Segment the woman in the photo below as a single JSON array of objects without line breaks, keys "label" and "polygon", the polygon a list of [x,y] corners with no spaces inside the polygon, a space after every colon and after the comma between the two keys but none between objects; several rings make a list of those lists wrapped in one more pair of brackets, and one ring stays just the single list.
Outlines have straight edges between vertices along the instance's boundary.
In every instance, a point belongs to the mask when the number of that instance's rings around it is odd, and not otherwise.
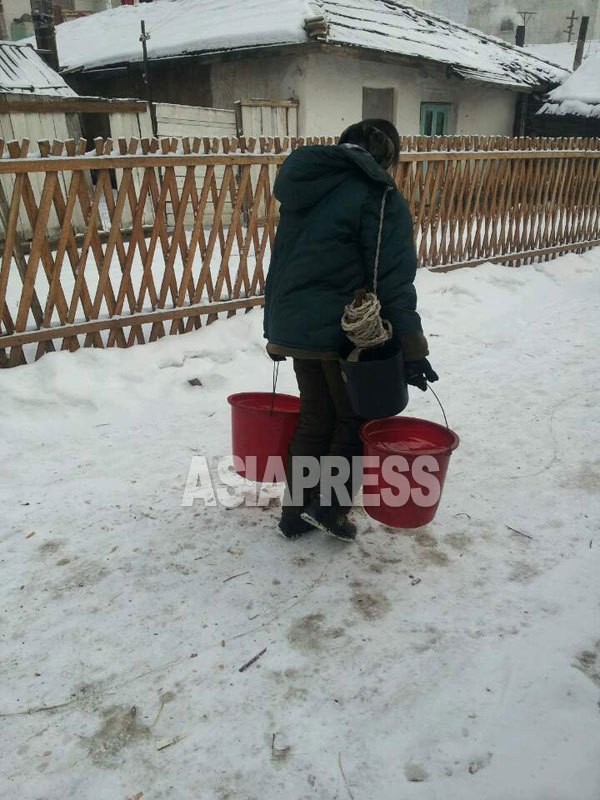
[{"label": "woman", "polygon": [[[402,349],[407,382],[424,390],[428,381],[438,380],[427,359],[428,349],[416,308],[416,256],[410,212],[393,179],[401,144],[395,127],[385,120],[371,119],[353,125],[344,131],[337,146],[313,146],[299,148],[286,159],[275,182],[274,193],[281,204],[281,216],[266,283],[264,329],[268,353],[275,362],[292,356],[301,398],[300,422],[290,447],[287,474],[288,489],[278,530],[291,540],[317,527],[343,540],[353,541],[357,529],[348,517],[351,502],[323,503],[317,490],[293,493],[294,457],[342,456],[350,461],[363,453],[358,431],[363,421],[354,415],[345,390],[338,359],[346,340],[340,324],[345,306],[353,300],[354,291],[370,283],[377,243],[383,194],[387,192],[381,242],[378,288],[382,317],[392,323],[393,339]],[[352,487],[352,474],[346,485]]]}]

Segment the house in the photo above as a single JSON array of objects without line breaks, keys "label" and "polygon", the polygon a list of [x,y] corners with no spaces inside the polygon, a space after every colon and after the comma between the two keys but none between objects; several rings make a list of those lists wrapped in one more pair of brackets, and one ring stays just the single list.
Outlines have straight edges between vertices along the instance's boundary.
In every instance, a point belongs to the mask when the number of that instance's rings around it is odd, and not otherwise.
[{"label": "house", "polygon": [[[5,142],[28,140],[30,154],[38,150],[38,142],[46,141],[52,144],[57,140],[61,149],[63,141],[72,140],[78,142],[87,129],[89,138],[102,133],[113,138],[151,135],[150,118],[145,101],[111,100],[95,97],[81,97],[65,82],[64,78],[46,64],[31,45],[13,42],[0,41],[0,138]],[[0,177],[0,240],[6,227],[9,200],[14,186],[14,176],[4,175]],[[31,237],[31,223],[22,207],[19,213],[18,233],[25,241]],[[55,213],[51,211],[47,232],[50,237],[56,236],[61,229]],[[35,198],[41,197],[43,178],[39,175],[31,175],[30,180]],[[75,217],[77,230],[84,230],[83,219]],[[65,177],[61,175],[61,181],[66,191]]]},{"label": "house", "polygon": [[548,94],[544,103],[536,115],[536,128],[540,131],[540,135],[553,136],[600,137],[600,49],[597,49],[582,62],[581,66],[562,83]]},{"label": "house", "polygon": [[121,7],[57,26],[58,51],[64,77],[80,92],[110,96],[146,97],[140,35],[142,21],[146,22],[149,84],[154,101],[231,109],[236,101],[247,97],[298,102],[298,135],[335,135],[346,125],[364,116],[383,116],[395,122],[402,134],[512,134],[520,95],[546,91],[566,77],[568,71],[512,45],[397,0],[167,0],[157,0],[152,3]]}]

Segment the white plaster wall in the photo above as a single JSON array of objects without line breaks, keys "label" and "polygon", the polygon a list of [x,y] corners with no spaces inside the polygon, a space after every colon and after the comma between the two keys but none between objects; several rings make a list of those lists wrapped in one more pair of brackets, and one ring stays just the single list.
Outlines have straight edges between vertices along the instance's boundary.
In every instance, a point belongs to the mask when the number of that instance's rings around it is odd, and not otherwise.
[{"label": "white plaster wall", "polygon": [[453,104],[450,134],[512,135],[517,93],[488,85],[482,86],[446,77],[444,70],[436,67],[412,67],[378,62],[332,54],[313,53],[303,58],[297,56],[251,59],[212,65],[211,76],[212,102],[215,107],[232,108],[235,101],[246,97],[282,100],[295,99],[299,101],[299,135],[337,135],[348,125],[361,119],[363,87],[395,89],[395,123],[403,136],[419,134],[421,102],[441,102]]},{"label": "white plaster wall", "polygon": [[306,76],[306,59],[293,56],[278,56],[266,58],[249,58],[238,61],[211,64],[211,80],[212,106],[216,108],[232,108],[234,102],[243,99],[248,99],[299,100],[303,105]]},{"label": "white plaster wall", "polygon": [[402,135],[418,135],[420,128],[420,111],[422,102],[440,102],[453,104],[450,134],[512,135],[517,94],[511,91],[491,86],[481,86],[447,78],[444,71],[438,68],[411,67],[370,61],[327,54],[313,54],[307,60],[304,110],[301,106],[301,131],[305,134],[333,135],[340,132],[347,125],[360,119],[362,114],[362,87],[395,89],[395,124]]},{"label": "white plaster wall", "polygon": [[456,133],[467,135],[513,135],[515,108],[518,96],[516,92],[482,86],[470,85],[468,89],[462,93],[458,106],[458,112]]}]

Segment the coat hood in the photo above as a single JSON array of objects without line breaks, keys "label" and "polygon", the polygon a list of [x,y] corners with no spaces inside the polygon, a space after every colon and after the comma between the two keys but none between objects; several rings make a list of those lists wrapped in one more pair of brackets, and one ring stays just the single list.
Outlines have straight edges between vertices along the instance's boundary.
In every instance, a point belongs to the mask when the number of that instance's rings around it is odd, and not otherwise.
[{"label": "coat hood", "polygon": [[307,146],[298,148],[286,160],[282,166],[275,182],[274,195],[285,208],[294,211],[312,207],[347,179],[361,173],[373,182],[395,187],[394,180],[375,160],[367,151],[355,146],[338,145],[334,146]]}]

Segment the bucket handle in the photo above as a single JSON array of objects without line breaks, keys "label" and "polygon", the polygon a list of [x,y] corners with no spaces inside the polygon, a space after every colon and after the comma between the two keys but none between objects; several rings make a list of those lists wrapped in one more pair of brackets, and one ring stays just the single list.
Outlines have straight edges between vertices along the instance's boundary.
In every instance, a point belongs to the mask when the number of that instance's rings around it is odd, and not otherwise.
[{"label": "bucket handle", "polygon": [[443,406],[436,392],[432,388],[431,384],[427,383],[427,387],[432,393],[441,409],[445,424],[446,428],[450,430],[448,423],[447,417]]},{"label": "bucket handle", "polygon": [[269,414],[272,415],[274,411],[275,400],[276,396],[276,389],[277,385],[280,361],[274,361],[273,364],[272,387],[272,391],[271,406]]}]

